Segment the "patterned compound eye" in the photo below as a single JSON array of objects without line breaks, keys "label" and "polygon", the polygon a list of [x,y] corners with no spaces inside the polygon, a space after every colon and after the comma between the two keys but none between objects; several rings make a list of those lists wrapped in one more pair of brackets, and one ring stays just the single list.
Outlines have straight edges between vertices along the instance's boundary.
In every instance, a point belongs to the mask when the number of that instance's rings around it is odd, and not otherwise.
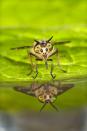
[{"label": "patterned compound eye", "polygon": [[40,47],[41,46],[36,46],[36,49],[39,49]]},{"label": "patterned compound eye", "polygon": [[53,88],[50,90],[52,94],[57,95],[57,93],[58,93],[56,88]]},{"label": "patterned compound eye", "polygon": [[44,97],[40,95],[38,98],[41,102],[45,102],[45,101]]},{"label": "patterned compound eye", "polygon": [[34,49],[36,53],[39,53],[41,48],[40,45],[37,45]]},{"label": "patterned compound eye", "polygon": [[47,45],[49,48],[52,47],[52,46],[49,42]]},{"label": "patterned compound eye", "polygon": [[48,43],[47,46],[47,48],[49,51],[53,49],[53,47],[51,43]]},{"label": "patterned compound eye", "polygon": [[48,50],[48,48],[46,48],[46,53]]},{"label": "patterned compound eye", "polygon": [[43,52],[43,49],[41,47],[40,52]]}]

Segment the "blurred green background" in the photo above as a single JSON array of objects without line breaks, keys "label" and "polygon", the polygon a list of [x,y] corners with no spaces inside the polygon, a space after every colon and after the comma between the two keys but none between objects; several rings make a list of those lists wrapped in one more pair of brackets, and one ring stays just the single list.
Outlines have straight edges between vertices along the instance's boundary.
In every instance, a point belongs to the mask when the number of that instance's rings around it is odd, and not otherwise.
[{"label": "blurred green background", "polygon": [[[87,48],[87,1],[85,0],[31,0],[17,0],[13,1],[9,0],[3,0],[1,1],[0,2],[0,83],[1,87],[3,87],[1,83],[6,81],[7,82],[13,82],[17,83],[19,80],[21,85],[21,81],[33,81],[32,74],[31,76],[27,76],[31,69],[30,64],[30,62],[27,57],[27,50],[14,51],[10,50],[10,48],[20,46],[28,45],[32,45],[34,39],[47,39],[51,36],[53,35],[54,36],[53,41],[68,40],[72,41],[71,42],[71,43],[64,45],[57,46],[55,47],[59,49],[60,55],[60,61],[63,68],[67,70],[67,74],[62,73],[57,66],[56,62],[56,58],[52,58],[54,59],[55,70],[54,68],[54,74],[56,74],[56,79],[59,80],[70,79],[74,79],[75,83],[77,80],[76,88],[73,88],[74,91],[70,91],[70,94],[64,93],[68,95],[59,98],[64,102],[60,102],[60,106],[66,107],[71,107],[84,105],[86,103],[87,93],[87,88],[86,90],[87,84]],[[28,100],[28,96],[22,95],[19,97],[19,94],[14,92],[13,89],[6,88],[1,88],[0,91],[1,92],[0,99],[0,104],[1,102],[0,108],[4,110],[13,110],[21,108],[30,108],[36,109],[37,102],[33,100],[30,96]],[[38,77],[35,79],[39,81],[48,80],[52,80],[52,79],[49,72],[50,72],[50,63],[49,64],[49,69],[47,70],[46,70],[43,62],[39,62],[39,72]],[[21,102],[21,101],[20,97],[23,98],[24,102]],[[10,106],[13,102],[13,106],[11,108]],[[37,108],[40,108],[41,105],[38,105]],[[80,83],[81,79],[84,82]],[[59,104],[58,100],[56,103]],[[5,85],[5,87],[9,87],[7,86]],[[31,105],[31,101],[33,102]],[[68,99],[71,98],[70,100]]]},{"label": "blurred green background", "polygon": [[12,26],[21,27],[21,26],[25,27],[36,28],[40,28],[44,30],[47,28],[51,28],[50,27],[55,29],[56,27],[63,26],[68,27],[72,25],[77,27],[80,29],[79,25],[84,27],[87,23],[87,18],[86,14],[87,10],[87,1],[85,0],[76,0],[78,1],[72,0],[36,0],[17,0],[13,1],[9,0],[2,0],[0,6],[1,4],[1,12],[0,19],[1,17],[0,25],[3,26],[11,27]]}]

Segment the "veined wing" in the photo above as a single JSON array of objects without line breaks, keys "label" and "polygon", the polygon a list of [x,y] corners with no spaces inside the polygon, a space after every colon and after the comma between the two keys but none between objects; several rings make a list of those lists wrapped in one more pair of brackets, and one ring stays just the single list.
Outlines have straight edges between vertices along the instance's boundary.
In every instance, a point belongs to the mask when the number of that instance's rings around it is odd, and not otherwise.
[{"label": "veined wing", "polygon": [[54,40],[53,45],[59,45],[68,43],[72,42],[69,40],[65,40],[61,41],[55,41]]},{"label": "veined wing", "polygon": [[58,95],[62,95],[61,94],[67,91],[73,87],[74,87],[74,84],[61,84],[57,87],[58,89]]},{"label": "veined wing", "polygon": [[32,91],[32,87],[31,86],[29,87],[17,86],[15,86],[14,89],[15,90],[22,93],[32,96],[35,96],[34,92]]}]

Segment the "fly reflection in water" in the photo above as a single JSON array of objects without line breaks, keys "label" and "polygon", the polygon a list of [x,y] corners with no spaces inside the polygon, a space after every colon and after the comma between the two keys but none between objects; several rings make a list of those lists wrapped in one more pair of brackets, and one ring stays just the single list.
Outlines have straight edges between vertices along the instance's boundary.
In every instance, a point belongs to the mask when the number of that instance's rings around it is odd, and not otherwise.
[{"label": "fly reflection in water", "polygon": [[46,104],[50,104],[57,112],[58,110],[58,108],[53,104],[57,98],[57,96],[61,95],[61,94],[70,89],[75,85],[73,84],[61,84],[60,82],[56,81],[53,83],[47,83],[41,84],[37,83],[33,83],[27,87],[19,86],[14,87],[15,90],[26,94],[29,95],[36,97],[39,101],[43,103],[43,105],[40,110],[41,111],[42,111]]},{"label": "fly reflection in water", "polygon": [[34,77],[33,75],[34,80],[37,76],[38,74],[38,65],[32,61],[33,56],[36,60],[37,61],[44,61],[47,69],[48,69],[48,61],[52,62],[51,63],[51,67],[50,74],[54,80],[55,76],[53,73],[53,70],[54,66],[52,61],[54,60],[50,57],[54,56],[52,55],[56,55],[57,59],[57,63],[61,71],[65,72],[65,73],[67,72],[63,69],[62,68],[59,61],[60,61],[59,54],[59,53],[58,49],[54,47],[54,45],[59,44],[59,45],[71,42],[69,41],[63,41],[55,42],[51,42],[51,40],[53,37],[53,36],[47,40],[43,40],[39,41],[37,40],[33,40],[35,41],[33,45],[34,46],[25,46],[21,47],[11,48],[11,50],[16,50],[30,48],[30,51],[28,51],[28,56],[32,66],[32,70],[31,71],[28,75],[29,75],[33,72],[34,68],[36,73]]}]

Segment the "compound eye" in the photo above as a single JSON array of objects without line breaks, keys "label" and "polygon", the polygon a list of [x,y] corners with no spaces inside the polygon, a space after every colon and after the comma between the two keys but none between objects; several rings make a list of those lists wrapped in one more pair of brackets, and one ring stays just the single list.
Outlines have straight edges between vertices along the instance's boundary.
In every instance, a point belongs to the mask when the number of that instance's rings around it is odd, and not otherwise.
[{"label": "compound eye", "polygon": [[38,44],[35,48],[35,52],[38,53],[39,53],[40,47]]},{"label": "compound eye", "polygon": [[44,100],[43,96],[39,96],[39,100],[42,102],[44,102]]},{"label": "compound eye", "polygon": [[41,52],[44,52],[42,51],[44,50],[40,49]]},{"label": "compound eye", "polygon": [[53,46],[49,43],[48,46],[49,48]]},{"label": "compound eye", "polygon": [[36,49],[40,49],[40,46],[36,46]]},{"label": "compound eye", "polygon": [[52,50],[53,48],[52,44],[48,43],[47,46],[49,50]]},{"label": "compound eye", "polygon": [[48,48],[46,48],[46,51],[48,51]]},{"label": "compound eye", "polygon": [[55,88],[51,88],[50,91],[52,94],[57,95],[57,89]]}]

